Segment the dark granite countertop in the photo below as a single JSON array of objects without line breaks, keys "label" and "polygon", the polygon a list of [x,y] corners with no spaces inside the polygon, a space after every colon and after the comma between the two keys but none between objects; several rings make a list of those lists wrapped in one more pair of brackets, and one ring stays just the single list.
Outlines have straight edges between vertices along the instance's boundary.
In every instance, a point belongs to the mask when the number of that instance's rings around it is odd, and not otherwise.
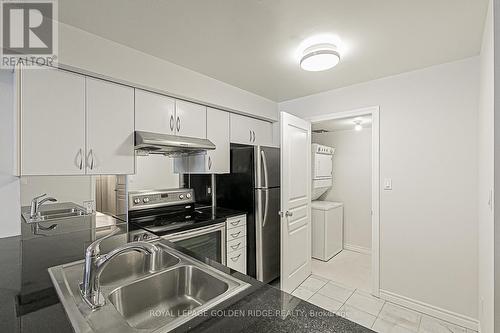
[{"label": "dark granite countertop", "polygon": [[[119,220],[105,218],[112,222],[96,228],[96,221],[87,222],[88,228],[79,228],[75,231],[65,232],[50,236],[34,235],[32,226],[26,225],[23,221],[22,236],[0,239],[0,296],[2,300],[0,304],[0,332],[44,333],[49,332],[73,332],[62,306],[54,296],[55,292],[51,285],[47,285],[48,274],[47,268],[53,266],[82,259],[84,254],[84,249],[94,240],[105,236],[117,226],[124,232],[104,240],[102,247],[104,252],[128,242],[127,225]],[[176,332],[366,332],[372,331],[268,285],[205,258],[198,257],[178,246],[163,240],[167,244],[251,285],[248,289],[174,330]],[[243,213],[220,209],[215,213],[222,217],[236,216]],[[66,228],[61,225],[59,232]]]}]

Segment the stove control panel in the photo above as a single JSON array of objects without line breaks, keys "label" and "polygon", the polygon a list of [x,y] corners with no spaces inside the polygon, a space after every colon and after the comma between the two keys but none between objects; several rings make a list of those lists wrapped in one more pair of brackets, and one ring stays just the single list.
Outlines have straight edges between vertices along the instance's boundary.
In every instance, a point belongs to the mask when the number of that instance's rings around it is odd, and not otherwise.
[{"label": "stove control panel", "polygon": [[194,202],[194,189],[183,189],[158,190],[154,191],[141,191],[129,192],[129,205],[128,210],[135,210],[181,204]]}]

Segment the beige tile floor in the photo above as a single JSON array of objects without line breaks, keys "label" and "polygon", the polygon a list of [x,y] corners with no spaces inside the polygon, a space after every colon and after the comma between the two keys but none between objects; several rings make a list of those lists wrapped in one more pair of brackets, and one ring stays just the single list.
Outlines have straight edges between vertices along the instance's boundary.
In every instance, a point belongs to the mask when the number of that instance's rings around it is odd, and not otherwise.
[{"label": "beige tile floor", "polygon": [[[352,253],[345,253],[339,258],[335,257],[327,263],[313,263],[313,274],[304,281],[292,294],[329,311],[337,313],[354,322],[380,333],[474,333],[474,331],[428,316],[424,314],[383,300],[373,296],[368,292],[369,282],[365,284],[364,279],[357,278],[352,280],[348,284],[344,283],[349,277],[364,271],[366,275],[366,266],[362,268],[344,262],[349,258],[358,263],[366,263],[367,257],[369,262],[370,256],[349,251],[342,251]],[[327,267],[334,258],[341,259],[335,261],[341,263],[345,270],[354,267],[350,272],[342,272],[337,266],[334,272],[328,271]],[[339,278],[343,282],[330,278],[332,277]]]}]

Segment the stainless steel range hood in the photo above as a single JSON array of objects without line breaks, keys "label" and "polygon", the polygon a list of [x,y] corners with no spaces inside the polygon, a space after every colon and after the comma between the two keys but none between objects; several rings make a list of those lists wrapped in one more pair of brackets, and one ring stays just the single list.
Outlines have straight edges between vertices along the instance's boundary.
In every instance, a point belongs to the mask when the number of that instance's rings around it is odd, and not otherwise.
[{"label": "stainless steel range hood", "polygon": [[159,154],[176,157],[177,156],[183,156],[190,155],[205,154],[207,150],[213,150],[217,147],[208,139],[203,139],[155,133],[142,131],[135,131],[135,149],[139,155]]}]

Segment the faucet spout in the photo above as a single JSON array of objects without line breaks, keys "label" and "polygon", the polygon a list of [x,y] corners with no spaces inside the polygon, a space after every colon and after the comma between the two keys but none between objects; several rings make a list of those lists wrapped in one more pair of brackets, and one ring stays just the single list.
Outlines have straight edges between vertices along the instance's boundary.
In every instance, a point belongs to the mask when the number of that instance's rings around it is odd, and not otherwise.
[{"label": "faucet spout", "polygon": [[[86,251],[83,277],[83,281],[80,285],[80,290],[82,297],[90,307],[94,309],[104,305],[104,300],[100,293],[100,284],[99,280],[102,272],[108,263],[114,258],[126,252],[135,251],[145,254],[148,258],[149,262],[149,269],[152,273],[161,267],[161,262],[160,250],[156,245],[145,242],[132,242],[121,246],[104,255],[100,255],[100,242],[108,237],[106,237],[96,241],[89,246]],[[117,229],[111,234],[109,236],[116,233]]]}]

